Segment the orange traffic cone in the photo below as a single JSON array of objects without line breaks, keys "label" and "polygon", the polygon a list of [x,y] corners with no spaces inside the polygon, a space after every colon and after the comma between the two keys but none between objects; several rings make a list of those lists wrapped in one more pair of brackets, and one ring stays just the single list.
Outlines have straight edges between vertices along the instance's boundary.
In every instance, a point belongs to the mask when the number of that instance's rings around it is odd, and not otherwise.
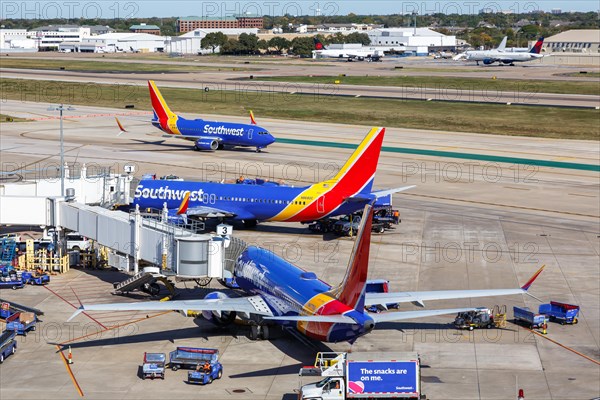
[{"label": "orange traffic cone", "polygon": [[69,351],[68,356],[67,362],[68,360],[68,364],[73,364],[72,354],[70,345],[69,347]]}]

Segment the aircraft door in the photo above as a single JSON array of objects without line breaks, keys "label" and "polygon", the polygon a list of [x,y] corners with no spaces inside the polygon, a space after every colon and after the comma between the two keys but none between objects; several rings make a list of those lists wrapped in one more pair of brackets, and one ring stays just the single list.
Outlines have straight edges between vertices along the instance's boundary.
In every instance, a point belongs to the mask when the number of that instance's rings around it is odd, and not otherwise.
[{"label": "aircraft door", "polygon": [[321,213],[325,213],[325,194],[324,194],[320,196],[319,197],[317,200],[317,212],[323,214]]},{"label": "aircraft door", "polygon": [[251,140],[252,138],[253,133],[253,129],[249,129],[248,132],[248,139]]}]

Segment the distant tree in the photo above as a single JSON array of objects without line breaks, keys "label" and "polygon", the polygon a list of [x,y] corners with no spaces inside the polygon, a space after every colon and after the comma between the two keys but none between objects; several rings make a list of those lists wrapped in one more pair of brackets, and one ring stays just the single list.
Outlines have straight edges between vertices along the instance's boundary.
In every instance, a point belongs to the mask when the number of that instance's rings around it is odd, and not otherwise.
[{"label": "distant tree", "polygon": [[314,47],[313,38],[309,37],[295,37],[291,42],[291,50],[293,54],[303,57],[307,57],[312,55],[312,51]]},{"label": "distant tree", "polygon": [[528,39],[528,40],[532,40],[537,39],[540,33],[540,27],[537,25],[525,25],[527,26],[523,26],[519,32],[521,37],[524,37]]},{"label": "distant tree", "polygon": [[359,43],[365,46],[370,45],[371,41],[369,37],[366,33],[353,32],[345,37],[345,43]]},{"label": "distant tree", "polygon": [[226,43],[221,46],[220,53],[223,54],[238,54],[241,52],[240,48],[240,44],[238,40],[231,38],[230,37]]},{"label": "distant tree", "polygon": [[211,48],[213,54],[217,47],[221,47],[227,43],[228,39],[226,35],[221,32],[212,32],[207,34],[204,38],[201,39],[201,47],[204,49]]},{"label": "distant tree", "polygon": [[278,53],[282,53],[284,49],[288,49],[290,48],[291,42],[287,39],[283,37],[278,36],[274,36],[276,37],[271,38],[268,43],[269,47],[274,49]]},{"label": "distant tree", "polygon": [[269,48],[269,43],[268,41],[264,39],[260,39],[257,44],[257,46],[259,50],[263,50],[266,52],[268,52]]},{"label": "distant tree", "polygon": [[258,37],[254,34],[249,34],[243,33],[239,35],[238,40],[241,53],[250,54],[255,54],[258,50]]}]

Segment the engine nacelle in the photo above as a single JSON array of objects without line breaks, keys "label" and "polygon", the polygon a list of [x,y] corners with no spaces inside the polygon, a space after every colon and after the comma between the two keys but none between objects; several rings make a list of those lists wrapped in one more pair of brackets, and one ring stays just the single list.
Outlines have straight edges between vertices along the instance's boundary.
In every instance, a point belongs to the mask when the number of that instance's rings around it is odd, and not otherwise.
[{"label": "engine nacelle", "polygon": [[[202,315],[205,319],[218,326],[225,326],[231,324],[235,320],[236,316],[236,312],[234,311],[219,312],[213,311],[202,311]],[[221,292],[212,292],[207,294],[204,299],[225,299],[229,297]]]},{"label": "engine nacelle", "polygon": [[483,62],[485,65],[489,65],[494,63],[494,60],[492,59],[487,58],[489,59],[484,59]]},{"label": "engine nacelle", "polygon": [[215,139],[198,139],[195,143],[195,149],[198,150],[206,150],[213,151],[218,149],[219,145],[218,141]]}]

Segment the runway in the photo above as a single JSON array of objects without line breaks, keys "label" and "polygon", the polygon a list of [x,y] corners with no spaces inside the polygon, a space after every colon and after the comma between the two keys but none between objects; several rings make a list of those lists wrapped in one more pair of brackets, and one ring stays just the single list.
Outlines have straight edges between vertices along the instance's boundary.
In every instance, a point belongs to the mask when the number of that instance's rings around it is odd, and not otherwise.
[{"label": "runway", "polygon": [[[256,68],[256,71],[232,71],[228,68],[240,68],[240,64],[217,64],[217,66],[227,66],[227,71],[205,71],[186,73],[113,73],[18,69],[0,68],[0,74],[5,78],[64,81],[105,84],[122,84],[144,86],[149,78],[159,80],[161,87],[179,87],[215,90],[227,90],[245,92],[278,92],[319,96],[340,96],[450,102],[465,102],[582,108],[600,108],[600,95],[588,95],[541,93],[525,81],[519,91],[499,91],[493,88],[475,89],[471,87],[458,87],[452,84],[435,87],[409,85],[397,87],[333,84],[293,83],[269,81],[257,82],[262,76],[299,75],[336,75],[343,71],[351,75],[366,71],[363,65],[357,67],[346,65],[355,63],[343,63],[343,69],[332,67],[328,64],[324,66],[242,65],[245,68]],[[366,70],[367,75],[405,75],[404,71],[400,72],[395,71],[393,65]],[[455,75],[465,78],[483,75],[462,72]],[[407,75],[424,75],[430,72],[407,71]],[[445,69],[439,68],[443,76],[452,76]],[[495,77],[494,73],[486,72],[485,77]],[[207,65],[214,66],[214,64],[193,64],[199,66]]]},{"label": "runway", "polygon": [[[557,300],[581,305],[580,323],[569,327],[551,323],[547,336],[596,360],[600,359],[600,173],[591,171],[453,158],[431,155],[382,152],[374,185],[375,189],[417,184],[415,189],[394,196],[394,205],[400,209],[402,222],[394,231],[372,237],[369,279],[389,278],[392,291],[499,288],[520,286],[544,263],[546,268],[530,292],[545,302]],[[119,330],[99,333],[71,344],[76,363],[71,367],[85,397],[101,399],[187,397],[198,395],[198,388],[183,384],[186,371],[168,372],[165,381],[147,382],[135,376],[145,351],[169,352],[176,346],[215,347],[221,351],[225,378],[201,388],[203,398],[228,399],[237,396],[246,399],[291,400],[298,385],[299,366],[311,364],[316,352],[287,335],[270,341],[250,342],[245,325],[223,329],[174,313],[158,316],[139,313],[91,314],[101,325],[138,321]],[[319,348],[326,351],[419,351],[423,365],[423,392],[431,399],[513,399],[517,379],[528,399],[587,399],[599,396],[597,381],[600,367],[509,322],[505,330],[458,331],[449,325],[454,316],[440,316],[435,318],[383,324],[354,344],[333,344]],[[351,152],[348,148],[323,147],[276,142],[262,153],[240,150],[209,153],[191,151],[191,143],[162,136],[146,122],[149,113],[135,113],[119,117],[131,133],[119,136],[113,116],[127,111],[77,105],[64,121],[66,160],[70,166],[109,167],[120,173],[127,162],[137,165],[137,177],[144,173],[173,174],[190,179],[213,180],[258,176],[298,185],[323,180],[337,172]],[[40,329],[20,342],[19,353],[5,361],[0,378],[0,398],[79,398],[53,344],[100,331],[100,325],[82,315],[69,324],[64,323],[74,308],[44,288],[29,287],[22,291],[6,293],[8,298],[47,311]],[[383,146],[599,165],[600,143],[596,141],[558,140],[388,128]],[[265,223],[252,230],[236,230],[234,234],[245,241],[274,249],[276,253],[334,285],[342,279],[353,243],[352,239],[310,234],[301,224]],[[46,110],[49,104],[7,101],[2,106],[3,113],[37,121],[1,124],[0,146],[3,173],[16,170],[43,171],[58,164],[59,155],[57,115]],[[125,277],[113,272],[76,270],[53,278],[50,288],[72,304],[126,301],[109,293],[113,282]],[[357,144],[371,127],[365,126],[259,119],[278,138]],[[531,297],[515,296],[427,303],[430,308],[507,305],[510,318],[513,305],[537,308],[539,303]],[[203,297],[208,290],[179,284],[182,298]],[[21,176],[24,180],[42,172],[24,172]],[[233,122],[247,119],[228,117]]]}]

